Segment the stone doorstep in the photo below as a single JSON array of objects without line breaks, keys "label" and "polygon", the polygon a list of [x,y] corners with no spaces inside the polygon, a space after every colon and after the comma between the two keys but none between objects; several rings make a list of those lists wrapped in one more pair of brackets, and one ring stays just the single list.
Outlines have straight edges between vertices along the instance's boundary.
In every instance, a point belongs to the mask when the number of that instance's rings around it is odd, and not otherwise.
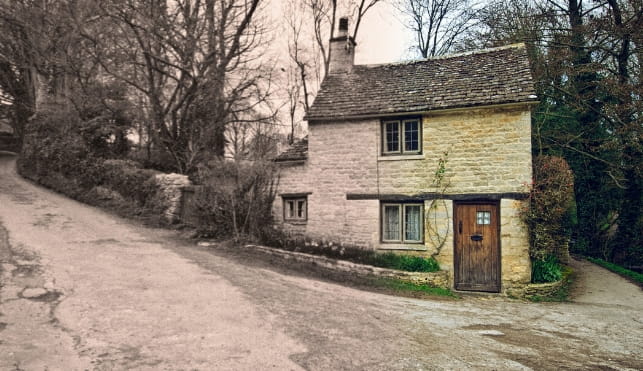
[{"label": "stone doorstep", "polygon": [[384,278],[391,278],[413,283],[425,283],[437,287],[449,288],[448,271],[428,272],[409,272],[371,266],[322,256],[284,250],[258,245],[244,245],[243,248],[250,249],[269,255],[279,257],[283,259],[291,259],[299,262],[313,264],[332,270],[366,276],[372,276]]}]

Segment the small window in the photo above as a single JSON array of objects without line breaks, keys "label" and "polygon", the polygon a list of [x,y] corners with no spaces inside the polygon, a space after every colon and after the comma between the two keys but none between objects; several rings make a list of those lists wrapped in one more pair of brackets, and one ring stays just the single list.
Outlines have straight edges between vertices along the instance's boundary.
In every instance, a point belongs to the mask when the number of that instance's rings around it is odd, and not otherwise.
[{"label": "small window", "polygon": [[284,221],[307,221],[307,200],[304,196],[304,198],[284,198]]},{"label": "small window", "polygon": [[476,212],[476,216],[477,224],[480,225],[490,225],[491,223],[491,212],[489,211],[478,211]]},{"label": "small window", "polygon": [[384,203],[382,206],[381,222],[382,230],[382,242],[401,243],[423,243],[423,204],[401,203]]},{"label": "small window", "polygon": [[382,136],[383,140],[382,147],[382,153],[386,155],[393,154],[416,154],[421,153],[421,128],[420,119],[407,119],[403,120],[398,120],[384,121],[382,124]]},{"label": "small window", "polygon": [[418,121],[405,121],[404,124],[405,129],[404,130],[404,152],[419,152],[419,125]]},{"label": "small window", "polygon": [[383,205],[383,234],[382,241],[401,241],[401,205]]},{"label": "small window", "polygon": [[390,153],[399,152],[399,122],[386,122],[385,125],[385,131],[386,143],[385,152]]}]

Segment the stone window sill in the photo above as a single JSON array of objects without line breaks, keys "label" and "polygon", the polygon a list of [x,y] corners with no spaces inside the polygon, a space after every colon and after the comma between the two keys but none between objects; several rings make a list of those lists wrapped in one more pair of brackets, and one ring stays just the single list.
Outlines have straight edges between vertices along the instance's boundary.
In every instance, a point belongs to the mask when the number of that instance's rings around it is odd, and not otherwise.
[{"label": "stone window sill", "polygon": [[428,251],[428,250],[424,244],[406,244],[382,243],[376,248],[379,250],[396,250],[417,251]]},{"label": "stone window sill", "polygon": [[292,225],[306,225],[307,223],[307,221],[299,221],[289,220],[285,220],[284,223]]},{"label": "stone window sill", "polygon": [[425,158],[424,154],[415,154],[411,155],[391,155],[381,156],[383,155],[378,156],[378,161],[391,161],[412,160],[421,160],[425,159]]}]

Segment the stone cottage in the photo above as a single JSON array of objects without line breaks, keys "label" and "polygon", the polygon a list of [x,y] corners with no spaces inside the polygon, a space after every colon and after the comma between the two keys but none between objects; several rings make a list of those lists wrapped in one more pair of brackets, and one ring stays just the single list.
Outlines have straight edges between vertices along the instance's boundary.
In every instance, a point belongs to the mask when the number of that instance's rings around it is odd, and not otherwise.
[{"label": "stone cottage", "polygon": [[279,192],[274,207],[276,217],[286,231],[319,242],[435,257],[443,270],[449,271],[451,286],[459,290],[499,292],[517,284],[529,282],[531,274],[527,232],[518,215],[527,195],[525,185],[531,182],[531,108],[537,102],[525,46],[521,44],[411,62],[377,65],[354,65],[355,42],[347,34],[347,23],[341,21],[339,36],[331,40],[331,62],[328,74],[306,117],[309,124],[309,136],[294,145],[276,159],[280,166]]}]

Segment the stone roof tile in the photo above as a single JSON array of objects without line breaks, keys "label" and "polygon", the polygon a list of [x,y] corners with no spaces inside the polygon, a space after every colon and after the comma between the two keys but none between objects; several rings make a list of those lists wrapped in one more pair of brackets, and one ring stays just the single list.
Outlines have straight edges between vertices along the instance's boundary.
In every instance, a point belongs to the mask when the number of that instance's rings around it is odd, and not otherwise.
[{"label": "stone roof tile", "polygon": [[315,99],[305,118],[309,121],[318,121],[357,117],[372,117],[403,113],[421,112],[439,109],[455,108],[534,101],[536,100],[534,85],[524,44],[515,44],[510,46],[404,63],[377,65],[355,65],[351,72],[330,74],[325,78]]},{"label": "stone roof tile", "polygon": [[293,143],[288,149],[277,156],[274,161],[277,162],[302,161],[306,160],[308,153],[308,138],[307,136],[302,139]]}]

